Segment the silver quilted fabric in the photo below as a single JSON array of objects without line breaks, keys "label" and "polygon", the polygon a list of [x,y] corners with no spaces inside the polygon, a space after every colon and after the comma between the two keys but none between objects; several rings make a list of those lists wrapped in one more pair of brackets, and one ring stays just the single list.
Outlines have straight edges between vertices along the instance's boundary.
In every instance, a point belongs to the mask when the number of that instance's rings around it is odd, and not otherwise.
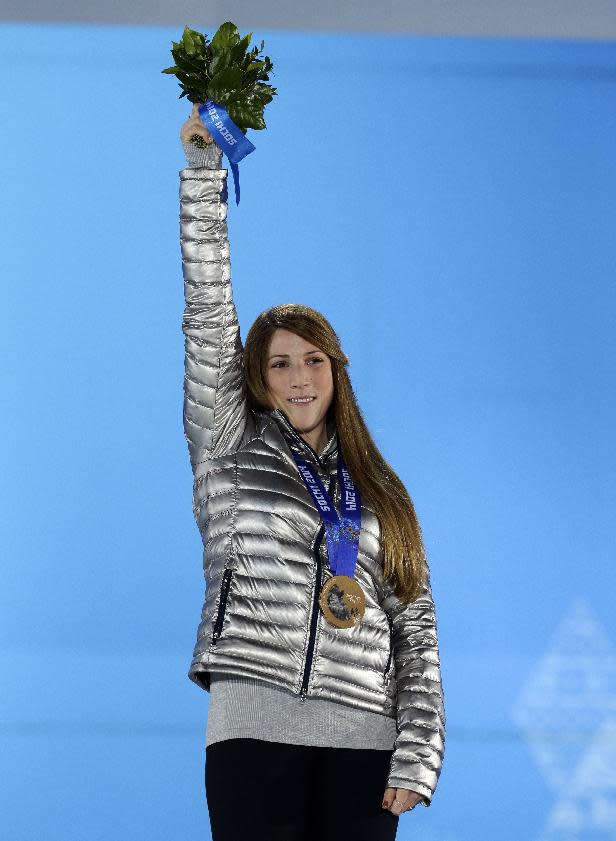
[{"label": "silver quilted fabric", "polygon": [[445,739],[445,717],[434,604],[429,584],[413,604],[402,604],[383,577],[383,557],[378,519],[370,505],[362,503],[362,526],[356,576],[367,598],[363,621],[348,630],[327,624],[318,605],[319,590],[332,573],[328,566],[323,525],[290,451],[294,449],[312,463],[339,503],[335,479],[338,442],[335,427],[328,428],[328,441],[321,453],[315,453],[278,409],[254,413],[246,407],[243,375],[243,347],[232,293],[227,218],[227,170],[188,167],[180,171],[180,235],[185,298],[182,328],[185,337],[184,428],[194,477],[193,512],[203,540],[204,600],[188,677],[202,688],[209,691],[211,671],[252,676],[306,697],[324,698],[396,718],[398,733],[386,785],[419,791],[429,806],[441,771]]}]

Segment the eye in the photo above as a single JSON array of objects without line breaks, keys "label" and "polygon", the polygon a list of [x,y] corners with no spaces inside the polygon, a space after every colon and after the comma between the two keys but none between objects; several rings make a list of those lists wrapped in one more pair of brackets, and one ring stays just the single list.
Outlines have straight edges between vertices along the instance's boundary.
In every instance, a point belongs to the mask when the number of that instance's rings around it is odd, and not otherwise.
[{"label": "eye", "polygon": [[[310,363],[321,363],[325,360],[320,357],[312,357],[307,360]],[[272,368],[277,368],[286,365],[286,362],[283,360],[279,360],[271,365]]]}]

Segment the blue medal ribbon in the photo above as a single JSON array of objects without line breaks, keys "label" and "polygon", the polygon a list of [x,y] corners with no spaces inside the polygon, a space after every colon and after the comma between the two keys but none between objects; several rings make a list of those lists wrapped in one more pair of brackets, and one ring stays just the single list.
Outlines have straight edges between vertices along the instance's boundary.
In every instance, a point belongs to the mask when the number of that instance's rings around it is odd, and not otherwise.
[{"label": "blue medal ribbon", "polygon": [[240,198],[239,173],[238,163],[247,155],[255,150],[255,146],[247,138],[231,118],[223,106],[208,98],[205,103],[199,106],[198,111],[205,126],[223,151],[228,157],[233,175],[235,189],[236,205],[239,204]]},{"label": "blue medal ribbon", "polygon": [[308,463],[292,450],[300,475],[306,485],[325,524],[328,549],[329,564],[335,575],[344,575],[353,578],[357,562],[361,524],[361,501],[360,492],[355,486],[347,469],[341,453],[338,454],[337,465],[338,478],[341,491],[341,517],[337,513],[334,503],[315,470]]}]

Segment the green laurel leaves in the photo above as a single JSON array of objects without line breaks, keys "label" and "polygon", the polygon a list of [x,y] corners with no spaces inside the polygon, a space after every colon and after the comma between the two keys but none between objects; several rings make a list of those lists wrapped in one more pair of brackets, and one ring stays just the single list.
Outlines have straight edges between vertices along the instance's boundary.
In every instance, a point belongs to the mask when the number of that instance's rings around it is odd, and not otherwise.
[{"label": "green laurel leaves", "polygon": [[269,75],[273,70],[273,64],[268,56],[260,56],[264,43],[249,50],[252,32],[241,38],[237,27],[231,22],[224,22],[209,42],[207,36],[186,26],[180,42],[172,42],[172,53],[175,64],[160,72],[177,76],[182,92],[180,98],[186,96],[191,103],[204,102],[209,98],[224,106],[232,120],[245,134],[248,128],[266,129],[263,113],[265,107],[277,93],[276,88],[268,83]]}]

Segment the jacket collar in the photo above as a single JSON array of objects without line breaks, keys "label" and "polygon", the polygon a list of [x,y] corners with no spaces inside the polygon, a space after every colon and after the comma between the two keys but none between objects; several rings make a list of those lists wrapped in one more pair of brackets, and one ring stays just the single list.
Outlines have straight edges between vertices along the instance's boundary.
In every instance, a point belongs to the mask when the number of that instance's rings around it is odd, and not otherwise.
[{"label": "jacket collar", "polygon": [[324,466],[329,459],[338,455],[338,439],[336,426],[334,421],[326,420],[326,427],[328,439],[320,453],[316,452],[302,437],[283,412],[279,409],[270,409],[265,413],[275,420],[283,433],[290,448],[296,452],[303,458],[314,462],[319,465]]}]

